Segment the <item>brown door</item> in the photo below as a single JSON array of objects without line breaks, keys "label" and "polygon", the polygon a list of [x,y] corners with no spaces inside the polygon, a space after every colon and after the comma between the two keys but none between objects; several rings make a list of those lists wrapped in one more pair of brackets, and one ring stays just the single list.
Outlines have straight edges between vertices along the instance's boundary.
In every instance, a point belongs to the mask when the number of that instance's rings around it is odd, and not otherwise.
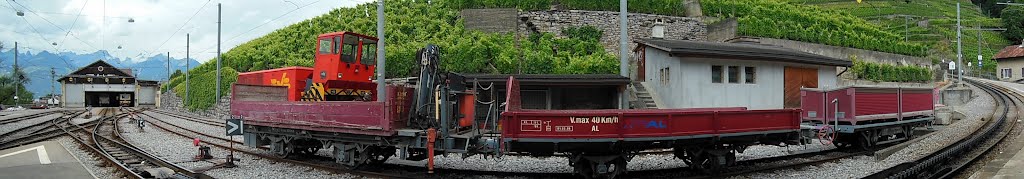
[{"label": "brown door", "polygon": [[808,88],[817,88],[818,83],[817,69],[811,68],[785,67],[784,72],[784,108],[800,108],[800,91],[801,87]]}]

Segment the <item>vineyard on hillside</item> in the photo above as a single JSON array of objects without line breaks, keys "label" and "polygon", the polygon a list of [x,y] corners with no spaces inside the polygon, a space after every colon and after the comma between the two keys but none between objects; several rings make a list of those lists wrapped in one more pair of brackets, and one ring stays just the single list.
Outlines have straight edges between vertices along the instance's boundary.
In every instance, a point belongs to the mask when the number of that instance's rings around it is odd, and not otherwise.
[{"label": "vineyard on hillside", "polygon": [[845,14],[821,9],[811,6],[806,6],[771,0],[704,0],[702,4],[704,14],[722,17],[737,17],[739,25],[737,34],[742,35],[776,38],[863,49],[915,56],[926,56],[928,47],[917,43],[903,41],[901,36],[859,18]]},{"label": "vineyard on hillside", "polygon": [[[788,0],[790,3],[816,7],[831,11],[848,14],[863,19],[868,23],[881,27],[896,34],[900,40],[905,39],[910,42],[928,45],[933,51],[929,56],[936,62],[943,60],[955,60],[957,48],[956,39],[956,0],[872,1],[866,1],[862,3],[846,0]],[[982,70],[989,73],[995,73],[995,61],[990,58],[1005,46],[1014,43],[1005,39],[999,32],[991,31],[981,31],[981,38],[978,38],[978,31],[971,30],[978,27],[987,28],[1004,28],[1000,19],[986,16],[989,12],[972,3],[978,1],[961,1],[961,25],[965,27],[962,31],[964,61],[976,62],[976,57],[979,53],[978,45],[980,40],[981,48],[981,53],[984,57]]]},{"label": "vineyard on hillside", "polygon": [[[616,73],[618,68],[618,61],[614,54],[606,53],[595,38],[556,38],[554,34],[536,34],[523,38],[522,48],[515,48],[514,34],[496,34],[467,30],[458,16],[458,9],[449,4],[454,1],[443,1],[430,4],[424,1],[395,1],[386,4],[386,77],[409,77],[416,69],[414,61],[415,52],[428,44],[435,44],[442,48],[441,67],[447,71],[463,73],[516,73],[520,52],[523,59],[523,73],[542,74],[567,74]],[[338,31],[350,31],[375,36],[376,16],[367,16],[364,10],[377,8],[374,4],[364,4],[355,7],[335,9],[323,15],[285,27],[240,45],[223,54],[224,77],[221,88],[223,96],[227,94],[238,73],[291,66],[312,66],[316,35]],[[189,109],[206,109],[214,103],[215,76],[216,63],[211,60],[191,70],[192,77],[190,83]],[[184,97],[183,78],[179,77],[171,80],[163,89],[172,88],[179,96]]]},{"label": "vineyard on hillside", "polygon": [[[904,42],[901,36],[857,17],[842,13],[820,9],[815,7],[789,3],[777,0],[702,0],[701,4],[704,15],[722,17],[737,17],[739,22],[738,35],[744,35],[785,39],[893,53],[914,56],[927,56],[927,46],[912,42]],[[568,9],[612,11],[618,11],[618,0],[600,0],[596,1],[582,0],[529,0],[513,1],[491,0],[452,0],[450,5],[459,8],[515,8],[529,10],[545,10],[552,4],[557,3]],[[684,14],[682,0],[630,0],[627,8],[629,12],[680,16]]]}]

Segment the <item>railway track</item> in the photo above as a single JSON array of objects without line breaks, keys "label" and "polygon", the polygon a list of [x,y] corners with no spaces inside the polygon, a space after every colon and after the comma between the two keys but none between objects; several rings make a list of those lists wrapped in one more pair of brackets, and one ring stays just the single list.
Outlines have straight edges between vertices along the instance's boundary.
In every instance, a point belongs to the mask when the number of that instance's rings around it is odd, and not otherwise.
[{"label": "railway track", "polygon": [[45,112],[39,113],[25,115],[11,118],[7,119],[0,120],[0,125],[4,125],[29,119],[37,118],[46,116],[54,114],[61,113],[61,111],[49,111]]},{"label": "railway track", "polygon": [[1002,142],[1013,128],[1018,127],[1015,122],[1008,122],[1020,115],[1019,111],[1024,108],[1022,95],[1000,86],[967,78],[968,82],[990,94],[997,102],[998,107],[993,113],[993,118],[986,123],[981,130],[975,131],[969,136],[962,139],[951,145],[915,161],[901,164],[865,177],[873,179],[880,178],[892,179],[913,178],[947,178],[953,176],[992,150],[997,144]]},{"label": "railway track", "polygon": [[90,129],[82,125],[69,122],[65,123],[53,122],[56,126],[68,134],[85,148],[103,159],[107,165],[113,167],[126,178],[189,178],[202,179],[213,178],[201,173],[196,173],[147,153],[136,147],[129,144],[122,139],[117,125],[121,119],[127,116],[127,113],[118,113],[114,108],[102,109],[101,115],[104,116],[97,120],[96,124]]},{"label": "railway track", "polygon": [[[213,146],[220,149],[232,151],[280,162],[313,168],[336,173],[344,173],[356,175],[364,177],[379,178],[422,178],[422,175],[408,175],[408,173],[398,174],[383,172],[379,172],[359,170],[355,170],[343,167],[335,163],[331,160],[329,163],[325,161],[323,162],[296,160],[295,159],[283,158],[276,156],[267,151],[256,151],[241,149],[245,146],[240,142],[231,140],[224,137],[210,135],[161,120],[145,112],[141,112],[140,115],[147,116],[150,125],[178,136],[190,140],[198,137],[202,137],[214,140],[203,140],[202,143]],[[238,144],[236,147],[230,147],[234,144]],[[264,146],[260,149],[266,149]],[[421,170],[420,173],[426,173]]]},{"label": "railway track", "polygon": [[[570,173],[525,173],[498,171],[486,171],[451,169],[435,169],[436,175],[425,175],[425,167],[387,164],[381,168],[389,168],[385,170],[369,171],[347,169],[334,163],[332,158],[320,156],[307,156],[291,159],[278,157],[263,151],[254,151],[236,148],[234,151],[269,159],[331,171],[360,174],[364,176],[373,177],[402,178],[458,178],[478,176],[513,177],[540,178],[556,178],[577,177]],[[713,175],[708,175],[694,170],[677,168],[657,170],[632,171],[623,178],[717,178],[740,175],[765,171],[799,167],[835,161],[849,157],[869,154],[874,151],[846,151],[827,150],[823,151],[812,152],[790,155],[739,161],[738,167],[745,169]],[[243,146],[242,142],[230,140],[224,137],[211,135],[160,120],[156,117],[148,113],[150,112],[197,122],[195,118],[189,119],[185,116],[155,110],[139,113],[152,120],[151,125],[187,139],[192,139],[198,137],[215,140],[204,140],[203,142],[229,151],[229,144],[234,143]],[[769,163],[808,157],[819,157],[814,159],[773,165]],[[642,152],[641,154],[671,154],[672,151],[651,150]],[[265,146],[260,149],[267,149]]]},{"label": "railway track", "polygon": [[220,122],[208,119],[199,118],[197,117],[180,114],[178,114],[171,112],[160,110],[150,110],[150,111],[164,115],[174,117],[181,119],[184,119],[190,121],[209,125],[221,127],[225,127],[225,124],[221,120]]},{"label": "railway track", "polygon": [[37,142],[53,138],[65,134],[55,126],[54,121],[58,121],[65,122],[75,118],[87,112],[83,110],[81,111],[62,111],[63,113],[62,117],[55,118],[49,121],[34,124],[20,128],[14,130],[0,135],[0,150]]}]

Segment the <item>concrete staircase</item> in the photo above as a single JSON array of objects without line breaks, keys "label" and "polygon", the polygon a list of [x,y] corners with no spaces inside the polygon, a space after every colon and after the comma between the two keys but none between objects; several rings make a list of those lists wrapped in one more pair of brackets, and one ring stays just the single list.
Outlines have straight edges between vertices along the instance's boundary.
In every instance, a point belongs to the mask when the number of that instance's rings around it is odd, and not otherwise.
[{"label": "concrete staircase", "polygon": [[634,95],[636,102],[636,108],[641,109],[659,109],[652,94],[644,87],[642,83],[633,81],[632,84],[633,87],[631,91]]}]

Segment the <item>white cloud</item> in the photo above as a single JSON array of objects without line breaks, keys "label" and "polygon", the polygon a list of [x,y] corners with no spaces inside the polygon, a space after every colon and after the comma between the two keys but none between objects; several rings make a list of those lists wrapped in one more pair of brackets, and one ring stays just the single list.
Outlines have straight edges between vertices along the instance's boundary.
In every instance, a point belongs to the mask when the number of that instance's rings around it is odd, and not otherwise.
[{"label": "white cloud", "polygon": [[[222,3],[222,51],[226,52],[239,44],[294,23],[326,13],[335,8],[351,7],[371,0],[287,0],[214,0],[66,0],[17,1],[5,0],[0,5],[0,41],[9,47],[15,40],[25,49],[32,51],[54,51],[87,53],[102,49],[110,51],[114,56],[122,58],[128,57],[136,59],[169,52],[175,57],[185,57],[185,33],[191,33],[191,57],[203,62],[215,57],[217,36],[217,3]],[[243,33],[263,23],[295,9],[296,5],[302,8],[247,33]],[[24,11],[25,17],[18,17],[15,11]],[[71,35],[64,37],[70,27]],[[185,24],[194,13],[194,19]],[[135,23],[128,23],[129,18],[134,19]],[[54,41],[61,45],[53,46]],[[238,37],[229,41],[230,37]],[[32,25],[39,31],[33,30]],[[76,24],[75,17],[79,17]],[[181,31],[174,33],[181,27]]]}]

